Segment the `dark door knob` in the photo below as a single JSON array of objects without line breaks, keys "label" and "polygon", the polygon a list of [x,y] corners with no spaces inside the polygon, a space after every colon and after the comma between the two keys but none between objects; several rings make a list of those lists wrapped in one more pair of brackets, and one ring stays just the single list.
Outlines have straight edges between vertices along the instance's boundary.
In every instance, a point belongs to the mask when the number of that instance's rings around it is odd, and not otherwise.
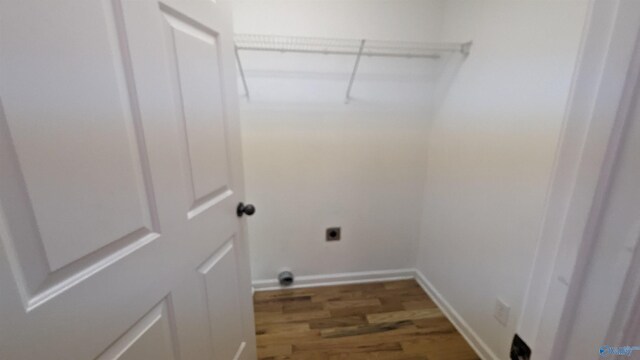
[{"label": "dark door knob", "polygon": [[242,202],[238,204],[237,211],[237,216],[242,218],[243,214],[245,214],[249,216],[253,215],[255,212],[255,208],[254,206],[250,204],[246,204],[245,206]]}]

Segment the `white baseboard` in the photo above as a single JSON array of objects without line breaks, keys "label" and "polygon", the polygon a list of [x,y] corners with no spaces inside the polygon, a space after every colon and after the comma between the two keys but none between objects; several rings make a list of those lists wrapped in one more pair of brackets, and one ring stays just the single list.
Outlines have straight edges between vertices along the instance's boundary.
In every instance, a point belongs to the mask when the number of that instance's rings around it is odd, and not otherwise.
[{"label": "white baseboard", "polygon": [[416,269],[414,272],[416,281],[420,284],[424,291],[427,293],[458,331],[467,341],[479,356],[484,360],[495,360],[499,358],[455,310],[432,285],[421,272]]},{"label": "white baseboard", "polygon": [[[285,288],[297,288],[314,287],[347,284],[352,284],[373,282],[397,280],[414,278],[415,274],[415,269],[401,269],[397,270],[369,271],[363,272],[341,273],[336,274],[314,275],[295,277],[294,285]],[[277,279],[270,279],[266,280],[254,280],[252,284],[255,291],[262,291],[284,289],[278,283]]]}]

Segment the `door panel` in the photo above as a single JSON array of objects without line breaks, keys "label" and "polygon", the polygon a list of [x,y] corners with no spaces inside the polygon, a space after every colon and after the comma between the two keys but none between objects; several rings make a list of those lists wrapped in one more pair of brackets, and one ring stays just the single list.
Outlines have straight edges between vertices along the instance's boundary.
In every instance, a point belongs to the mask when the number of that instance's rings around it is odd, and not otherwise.
[{"label": "door panel", "polygon": [[168,307],[171,302],[164,298],[163,301],[157,305],[135,324],[102,354],[96,360],[110,360],[114,359],[127,360],[145,359],[164,360],[174,360],[178,358],[174,320],[170,315],[170,311]]},{"label": "door panel", "polygon": [[198,270],[204,279],[209,316],[210,326],[225,329],[225,331],[212,333],[212,340],[215,357],[222,359],[231,359],[242,352],[245,345],[245,341],[238,341],[242,338],[242,323],[232,320],[241,318],[241,306],[239,300],[236,255],[234,245],[235,241],[232,237],[204,263]]},{"label": "door panel", "polygon": [[173,62],[175,72],[177,99],[181,112],[184,139],[186,174],[190,181],[190,192],[193,200],[188,216],[192,218],[209,207],[231,195],[228,178],[228,161],[225,140],[226,136],[220,74],[217,33],[199,24],[191,22],[183,16],[164,11],[168,28],[167,35],[169,42],[170,58]]},{"label": "door panel", "polygon": [[[3,64],[4,103],[3,141],[7,150],[3,158],[3,172],[11,176],[11,187],[6,190],[6,196],[14,200],[4,202],[4,210],[13,231],[10,239],[16,270],[20,272],[20,285],[29,308],[60,291],[87,273],[116,260],[156,238],[159,226],[144,144],[141,140],[141,125],[132,104],[136,102],[127,86],[126,74],[119,50],[115,15],[99,2],[85,3],[80,8],[86,17],[71,16],[69,9],[73,5],[63,3],[45,4],[39,11],[49,11],[67,26],[51,26],[51,22],[35,22],[35,29],[20,32],[19,43],[4,44],[9,52],[14,47],[34,46],[52,55],[40,58],[36,52],[20,57],[5,57]],[[31,7],[23,3],[12,7],[12,15],[19,19],[32,15]],[[100,76],[90,75],[89,69],[97,63],[105,72]],[[54,51],[50,42],[62,44]],[[88,93],[87,88],[96,89]]]},{"label": "door panel", "polygon": [[235,216],[235,207],[243,198],[242,171],[235,85],[232,34],[227,3],[196,0],[167,1],[148,0],[25,0],[0,2],[0,264],[0,359],[249,359],[256,358],[247,249],[242,222]]}]

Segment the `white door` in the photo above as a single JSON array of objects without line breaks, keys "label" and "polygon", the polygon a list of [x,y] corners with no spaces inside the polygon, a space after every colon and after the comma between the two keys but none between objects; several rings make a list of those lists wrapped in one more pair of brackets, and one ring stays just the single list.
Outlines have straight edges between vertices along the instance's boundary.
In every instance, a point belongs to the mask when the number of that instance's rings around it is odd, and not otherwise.
[{"label": "white door", "polygon": [[150,359],[256,359],[247,249],[236,207],[244,195],[236,102],[232,34],[228,5],[217,0],[0,0],[0,360]]}]

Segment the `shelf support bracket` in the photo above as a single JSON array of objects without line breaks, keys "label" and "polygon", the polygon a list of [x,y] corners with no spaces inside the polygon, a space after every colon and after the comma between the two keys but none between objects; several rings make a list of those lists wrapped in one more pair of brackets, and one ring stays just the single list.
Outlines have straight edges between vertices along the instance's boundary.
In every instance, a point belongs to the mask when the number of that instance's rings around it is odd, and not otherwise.
[{"label": "shelf support bracket", "polygon": [[245,92],[247,100],[248,102],[250,99],[250,95],[245,76],[244,70],[242,65],[241,60],[237,46],[234,46],[235,55],[238,67],[242,82]]},{"label": "shelf support bracket", "polygon": [[360,60],[362,55],[366,40],[362,38],[359,49],[354,66],[353,70],[351,74],[349,82],[346,93],[345,104],[348,104],[350,99],[350,94],[353,84],[359,65]]}]

